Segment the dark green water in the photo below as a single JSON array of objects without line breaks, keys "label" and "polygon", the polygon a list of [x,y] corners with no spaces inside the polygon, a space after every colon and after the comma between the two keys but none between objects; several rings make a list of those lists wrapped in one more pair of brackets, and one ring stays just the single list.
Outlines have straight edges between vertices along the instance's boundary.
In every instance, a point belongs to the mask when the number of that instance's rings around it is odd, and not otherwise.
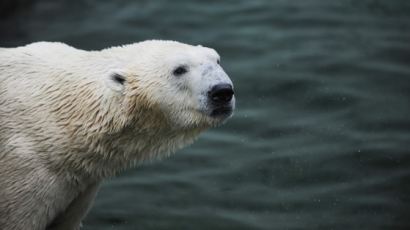
[{"label": "dark green water", "polygon": [[324,229],[369,229],[410,229],[410,0],[350,0],[328,1],[321,0],[191,1],[88,1],[48,0],[40,1],[16,11],[0,10],[0,46],[15,46],[41,40],[63,41],[79,48],[96,49],[154,38],[171,39],[194,44],[201,44],[216,48],[222,56],[222,64],[233,80],[236,88],[237,108],[235,116],[224,126],[207,132],[193,145],[179,152],[169,159],[146,164],[105,183],[97,198],[95,205],[85,221],[85,230],[126,229],[176,229],[180,230],[247,229]]}]

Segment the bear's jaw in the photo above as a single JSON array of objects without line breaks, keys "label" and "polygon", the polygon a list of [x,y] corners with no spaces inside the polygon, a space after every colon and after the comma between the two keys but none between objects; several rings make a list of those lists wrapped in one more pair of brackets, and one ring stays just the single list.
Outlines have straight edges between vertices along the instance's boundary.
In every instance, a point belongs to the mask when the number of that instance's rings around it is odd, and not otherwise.
[{"label": "bear's jaw", "polygon": [[72,177],[94,181],[114,176],[120,172],[138,165],[146,161],[164,158],[169,156],[176,151],[192,143],[204,129],[202,128],[197,128],[182,130],[173,130],[161,128],[153,129],[149,133],[145,127],[128,126],[117,133],[111,134],[106,133],[98,136],[90,136],[84,139],[85,142],[80,143],[67,147],[65,151],[59,154],[55,154],[50,157],[55,157],[64,158],[64,160],[51,160],[51,162],[60,162],[60,165],[54,165],[54,168],[69,174],[73,175]]},{"label": "bear's jaw", "polygon": [[142,134],[136,135],[134,134],[133,138],[122,136],[123,138],[112,139],[112,137],[103,138],[96,146],[91,147],[95,151],[85,152],[78,152],[83,157],[75,158],[75,162],[71,162],[75,165],[82,164],[81,171],[88,177],[101,179],[114,176],[120,172],[140,164],[148,160],[160,159],[166,157],[185,146],[190,144],[197,138],[201,131],[202,130],[190,130],[179,134],[173,133],[151,136]]}]

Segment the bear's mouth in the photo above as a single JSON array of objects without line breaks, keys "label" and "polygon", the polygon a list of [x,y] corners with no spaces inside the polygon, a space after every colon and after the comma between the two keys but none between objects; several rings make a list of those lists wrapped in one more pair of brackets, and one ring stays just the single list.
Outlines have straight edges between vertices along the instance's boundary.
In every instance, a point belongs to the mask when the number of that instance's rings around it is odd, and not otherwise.
[{"label": "bear's mouth", "polygon": [[227,117],[231,115],[233,111],[233,110],[232,106],[223,106],[216,108],[211,111],[210,116],[213,117]]}]

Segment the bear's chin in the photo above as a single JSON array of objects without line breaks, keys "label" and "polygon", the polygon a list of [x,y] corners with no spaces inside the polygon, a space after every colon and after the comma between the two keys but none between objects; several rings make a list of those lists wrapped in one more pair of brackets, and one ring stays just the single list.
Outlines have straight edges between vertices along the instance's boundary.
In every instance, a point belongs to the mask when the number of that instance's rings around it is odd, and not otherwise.
[{"label": "bear's chin", "polygon": [[220,113],[216,111],[216,113],[193,110],[192,111],[180,113],[178,114],[174,114],[171,119],[172,126],[177,130],[206,130],[206,129],[219,126],[225,123],[232,115],[232,111],[228,111]]},{"label": "bear's chin", "polygon": [[225,110],[223,111],[213,111],[209,113],[202,113],[201,116],[202,117],[201,122],[204,126],[211,127],[217,127],[225,123],[233,114],[232,110]]}]

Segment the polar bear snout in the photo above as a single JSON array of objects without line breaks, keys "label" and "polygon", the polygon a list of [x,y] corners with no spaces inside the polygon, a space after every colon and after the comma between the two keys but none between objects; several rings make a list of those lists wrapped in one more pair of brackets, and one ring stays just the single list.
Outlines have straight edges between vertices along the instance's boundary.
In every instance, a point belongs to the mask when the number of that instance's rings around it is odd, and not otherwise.
[{"label": "polar bear snout", "polygon": [[223,83],[222,84],[218,84],[212,87],[210,91],[208,93],[208,103],[211,109],[211,114],[209,114],[213,117],[227,117],[231,115],[233,111],[234,105],[234,92],[233,88],[231,84]]},{"label": "polar bear snout", "polygon": [[234,94],[234,92],[231,84],[218,84],[214,86],[213,86],[211,90],[208,93],[209,100],[214,104],[222,105],[230,102],[231,101]]}]

